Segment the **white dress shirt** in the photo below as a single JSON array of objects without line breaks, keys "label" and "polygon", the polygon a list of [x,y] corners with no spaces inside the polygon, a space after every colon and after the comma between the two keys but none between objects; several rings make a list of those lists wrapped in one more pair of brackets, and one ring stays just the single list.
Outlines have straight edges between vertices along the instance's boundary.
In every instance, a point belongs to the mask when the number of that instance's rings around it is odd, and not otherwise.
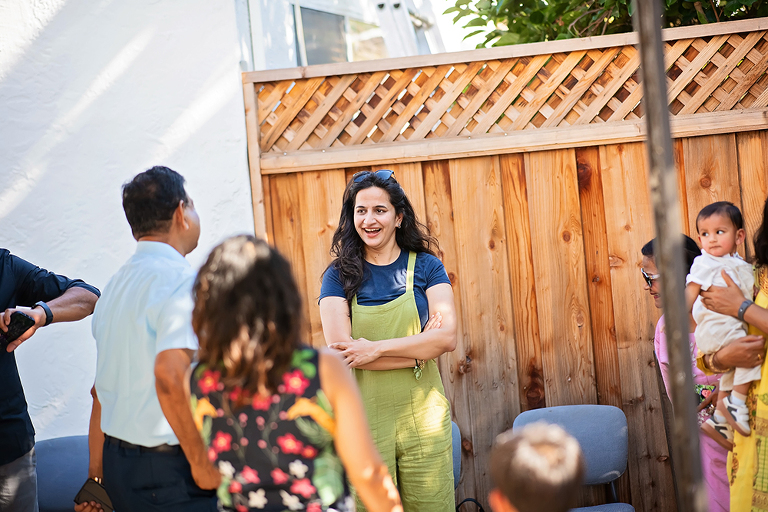
[{"label": "white dress shirt", "polygon": [[105,287],[95,309],[92,322],[92,332],[97,344],[97,366],[95,386],[102,407],[101,426],[105,434],[135,444],[150,447],[166,444],[177,445],[178,440],[164,416],[156,394],[154,368],[156,355],[167,349],[198,349],[198,343],[191,325],[193,302],[191,293],[195,275],[186,259],[171,246],[160,242],[140,241],[135,254],[122,266]]}]

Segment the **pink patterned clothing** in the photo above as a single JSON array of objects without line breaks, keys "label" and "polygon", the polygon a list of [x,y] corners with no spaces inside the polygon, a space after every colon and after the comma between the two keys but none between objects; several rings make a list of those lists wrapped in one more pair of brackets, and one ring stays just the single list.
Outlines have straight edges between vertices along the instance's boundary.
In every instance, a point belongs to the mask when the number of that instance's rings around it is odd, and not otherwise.
[{"label": "pink patterned clothing", "polygon": [[[704,480],[708,495],[710,512],[728,512],[730,508],[730,493],[726,470],[728,452],[705,434],[699,431],[699,436]],[[657,324],[654,341],[654,349],[659,362],[662,376],[668,395],[669,393],[669,361],[665,331],[664,317],[662,316]],[[717,384],[720,375],[706,376],[696,365],[697,348],[694,335],[690,333],[689,338],[693,379],[697,390],[704,386],[711,386]]]}]

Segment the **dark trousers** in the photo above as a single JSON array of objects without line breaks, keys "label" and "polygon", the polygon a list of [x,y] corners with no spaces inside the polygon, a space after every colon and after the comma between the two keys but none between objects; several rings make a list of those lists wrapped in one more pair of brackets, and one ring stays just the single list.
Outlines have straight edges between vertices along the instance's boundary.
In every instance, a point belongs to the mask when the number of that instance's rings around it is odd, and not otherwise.
[{"label": "dark trousers", "polygon": [[103,483],[117,512],[152,511],[214,512],[218,509],[215,491],[206,491],[198,488],[192,477],[190,466],[179,446],[168,452],[154,452],[138,447],[126,448],[109,439],[105,441],[103,452]]}]

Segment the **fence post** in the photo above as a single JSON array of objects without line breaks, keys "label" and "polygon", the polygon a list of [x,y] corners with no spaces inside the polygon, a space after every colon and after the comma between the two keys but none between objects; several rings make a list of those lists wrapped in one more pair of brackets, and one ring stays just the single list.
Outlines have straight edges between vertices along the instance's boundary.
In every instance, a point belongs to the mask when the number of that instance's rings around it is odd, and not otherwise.
[{"label": "fence post", "polygon": [[661,32],[662,15],[661,0],[635,0],[634,25],[639,37],[643,94],[642,99],[647,132],[647,148],[650,167],[649,185],[654,214],[656,233],[655,259],[661,275],[660,281],[666,325],[671,371],[671,389],[674,417],[671,443],[675,462],[675,476],[679,493],[678,511],[683,512],[702,512],[707,510],[707,502],[702,480],[698,435],[688,334],[689,322],[684,293],[684,273],[681,228],[681,210],[678,197],[679,184],[673,158],[667,96],[666,77]]}]

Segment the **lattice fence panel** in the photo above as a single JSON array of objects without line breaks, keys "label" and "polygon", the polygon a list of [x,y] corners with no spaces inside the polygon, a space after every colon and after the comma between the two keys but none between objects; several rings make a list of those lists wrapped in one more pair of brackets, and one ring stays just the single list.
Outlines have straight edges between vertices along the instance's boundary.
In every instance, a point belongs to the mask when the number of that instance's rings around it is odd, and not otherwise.
[{"label": "lattice fence panel", "polygon": [[[391,142],[409,142],[521,131],[637,120],[642,117],[638,51],[632,45],[504,59],[269,82],[255,83],[258,103],[259,140],[262,154],[351,147]],[[691,114],[765,108],[768,104],[768,35],[765,30],[670,41],[665,44],[670,111],[673,116]]]}]

